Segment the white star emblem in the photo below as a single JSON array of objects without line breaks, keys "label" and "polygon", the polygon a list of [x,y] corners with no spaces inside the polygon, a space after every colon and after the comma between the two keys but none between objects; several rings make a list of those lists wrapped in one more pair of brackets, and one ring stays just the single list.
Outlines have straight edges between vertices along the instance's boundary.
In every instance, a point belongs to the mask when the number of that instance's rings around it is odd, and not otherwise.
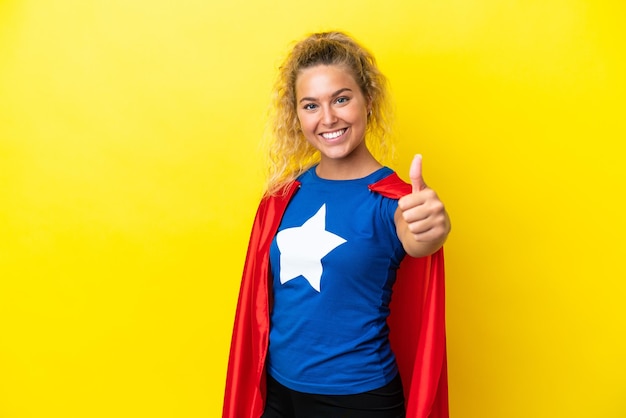
[{"label": "white star emblem", "polygon": [[302,275],[316,291],[320,293],[320,283],[323,270],[321,259],[338,246],[346,242],[342,237],[325,230],[325,220],[326,208],[324,203],[315,215],[310,218],[301,226],[284,229],[277,234],[276,240],[280,253],[280,282],[283,284]]}]

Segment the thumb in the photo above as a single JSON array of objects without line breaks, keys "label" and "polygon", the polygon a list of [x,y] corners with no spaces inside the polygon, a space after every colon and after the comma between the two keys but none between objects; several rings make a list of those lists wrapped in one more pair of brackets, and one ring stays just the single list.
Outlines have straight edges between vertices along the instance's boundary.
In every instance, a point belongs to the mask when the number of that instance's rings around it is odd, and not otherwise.
[{"label": "thumb", "polygon": [[411,180],[412,188],[412,192],[417,192],[422,190],[427,187],[422,177],[422,158],[421,154],[416,154],[413,160],[410,168],[409,175]]}]

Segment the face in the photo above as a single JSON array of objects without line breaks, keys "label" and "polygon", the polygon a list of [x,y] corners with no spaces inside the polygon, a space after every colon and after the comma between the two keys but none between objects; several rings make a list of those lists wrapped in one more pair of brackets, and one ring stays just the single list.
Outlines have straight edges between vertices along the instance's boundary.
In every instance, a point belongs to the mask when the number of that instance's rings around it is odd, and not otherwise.
[{"label": "face", "polygon": [[367,116],[369,104],[351,73],[342,66],[332,65],[319,65],[301,70],[296,80],[296,99],[297,113],[302,131],[307,140],[321,152],[321,164],[326,160],[347,160],[364,153],[368,153],[364,140],[367,122]]}]

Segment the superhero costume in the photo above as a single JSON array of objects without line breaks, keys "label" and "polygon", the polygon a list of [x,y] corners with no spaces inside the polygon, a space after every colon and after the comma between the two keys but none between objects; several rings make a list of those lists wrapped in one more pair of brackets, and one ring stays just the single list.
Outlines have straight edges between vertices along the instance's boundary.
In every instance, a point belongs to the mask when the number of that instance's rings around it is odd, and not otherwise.
[{"label": "superhero costume", "polygon": [[[407,418],[448,418],[447,368],[445,330],[445,301],[443,248],[431,255],[419,258],[405,257],[398,269],[389,318],[390,339],[403,382],[406,399]],[[269,272],[269,247],[280,223],[282,215],[290,200],[300,184],[296,181],[286,187],[284,192],[264,198],[259,205],[253,226],[246,258],[233,331],[227,375],[223,411],[223,418],[258,418],[263,414],[265,394],[265,362],[267,353],[269,330],[269,315],[272,303],[271,298]],[[403,181],[395,173],[369,186],[370,190],[386,197],[397,199],[411,192],[411,186]]]}]

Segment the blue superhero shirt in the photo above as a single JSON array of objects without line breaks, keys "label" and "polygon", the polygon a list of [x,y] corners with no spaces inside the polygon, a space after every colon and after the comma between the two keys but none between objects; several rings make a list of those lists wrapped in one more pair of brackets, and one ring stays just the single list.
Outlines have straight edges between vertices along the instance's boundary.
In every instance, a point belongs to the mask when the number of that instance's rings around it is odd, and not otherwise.
[{"label": "blue superhero shirt", "polygon": [[362,179],[348,180],[329,180],[318,178],[314,167],[298,178],[302,185],[287,208],[270,250],[274,302],[272,311],[268,360],[268,373],[283,385],[301,392],[321,394],[355,394],[385,386],[397,373],[395,359],[389,345],[386,320],[397,269],[405,253],[397,235],[394,220],[397,202],[370,191],[367,186],[387,176],[393,171],[385,167]]}]

